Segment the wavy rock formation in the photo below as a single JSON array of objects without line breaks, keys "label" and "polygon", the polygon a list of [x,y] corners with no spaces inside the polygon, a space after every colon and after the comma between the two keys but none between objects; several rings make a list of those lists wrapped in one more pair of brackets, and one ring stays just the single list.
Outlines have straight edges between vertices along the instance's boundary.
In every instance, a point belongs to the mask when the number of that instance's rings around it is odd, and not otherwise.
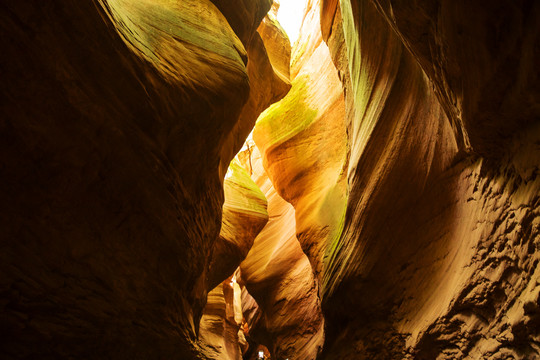
[{"label": "wavy rock formation", "polygon": [[[440,0],[308,0],[298,43],[291,53],[289,40],[275,18],[280,4],[271,0],[118,0],[30,1],[3,0],[0,6],[0,78],[2,82],[0,115],[0,359],[254,359],[259,349],[274,359],[449,359],[540,359],[540,2],[531,0],[489,2]],[[256,123],[252,139],[241,149],[261,112],[268,108]]]},{"label": "wavy rock formation", "polygon": [[[266,224],[268,220],[267,201],[265,196],[240,164],[235,160],[231,164],[224,180],[225,201],[223,207],[222,225],[219,238],[215,243],[210,266],[209,284],[214,287],[209,293],[200,323],[199,332],[199,344],[202,354],[208,359],[239,359],[248,346],[241,326],[243,322],[242,302],[241,297],[242,290],[236,281],[235,271],[248,254],[256,237]],[[224,275],[231,275],[224,281],[219,283]]]},{"label": "wavy rock formation", "polygon": [[237,161],[232,161],[224,181],[224,189],[225,201],[223,206],[222,223],[219,238],[215,243],[210,266],[209,286],[213,288],[222,282],[224,276],[231,276],[247,255],[253,244],[255,238],[268,222],[267,201],[265,196],[243,168]]},{"label": "wavy rock formation", "polygon": [[469,142],[472,150],[488,160],[504,156],[507,147],[511,145],[513,136],[538,121],[539,111],[538,107],[540,72],[538,65],[540,57],[538,52],[540,9],[540,4],[534,1],[503,2],[488,6],[480,0],[463,3],[442,0],[434,2],[427,0],[418,1],[413,4],[389,0],[372,1],[416,59],[431,81],[442,106],[456,128],[461,122],[464,127],[465,146]]},{"label": "wavy rock formation", "polygon": [[[2,357],[101,358],[192,358],[195,354],[193,339],[209,286],[206,279],[214,243],[219,234],[223,196],[219,164],[227,165],[247,134],[258,112],[285,92],[288,86],[276,76],[255,30],[271,5],[271,1],[240,1],[237,8],[204,0],[167,1],[86,0],[66,3],[39,3],[3,2],[1,7],[2,37],[1,76],[3,85],[0,127],[1,139],[1,245],[0,272]],[[246,110],[252,98],[258,99],[257,106]],[[238,28],[234,19],[241,19],[244,26]]]},{"label": "wavy rock formation", "polygon": [[[249,40],[243,40],[246,45],[249,60],[247,66],[250,83],[250,95],[240,114],[239,119],[234,128],[229,134],[227,141],[222,148],[221,158],[228,161],[221,161],[220,166],[221,175],[223,176],[231,160],[242,147],[246,138],[252,130],[260,113],[273,103],[284,97],[290,89],[289,75],[290,53],[290,46],[287,36],[275,18],[275,13],[279,7],[274,6],[272,11],[261,20],[257,17],[259,26]],[[251,12],[250,6],[254,6],[255,2],[245,0],[250,14]],[[244,14],[243,19],[249,18]]]},{"label": "wavy rock formation", "polygon": [[[236,298],[224,296],[228,280],[218,285],[225,277],[233,274],[250,250],[257,235],[268,222],[267,201],[265,196],[236,159],[229,165],[224,182],[225,200],[223,208],[222,225],[219,238],[215,244],[210,267],[209,280],[210,287],[218,286],[211,291],[204,312],[205,316],[201,319],[201,346],[207,357],[216,359],[237,358],[243,354],[238,349],[242,347],[246,350],[247,344],[243,332],[239,330],[240,322],[233,326],[224,309],[231,306],[239,311],[241,320],[242,316],[240,301],[232,303]],[[289,77],[290,47],[286,34],[275,19],[276,6],[273,11],[266,16],[251,41],[248,53],[251,59],[262,60],[254,65],[248,63],[248,71],[252,85],[249,99],[240,116],[239,125],[232,134],[233,148],[234,153],[239,142],[243,143],[245,138],[251,130],[259,113],[271,103],[283,97],[290,88]],[[204,351],[210,347],[211,351]]]},{"label": "wavy rock formation", "polygon": [[254,129],[253,138],[263,155],[264,167],[275,188],[282,197],[294,206],[296,221],[296,234],[303,250],[308,256],[317,275],[323,273],[323,258],[332,244],[339,236],[346,203],[346,180],[345,171],[347,159],[347,136],[345,124],[345,108],[342,87],[327,46],[321,39],[319,1],[309,1],[293,56],[291,71],[294,77],[291,90],[283,100],[273,105],[262,114]]},{"label": "wavy rock formation", "polygon": [[241,295],[242,291],[239,285],[231,277],[210,291],[208,295],[207,303],[204,309],[200,327],[200,338],[201,352],[205,359],[241,359],[243,351],[246,349],[247,343],[241,326],[243,319],[241,299]]},{"label": "wavy rock formation", "polygon": [[324,322],[322,317],[318,295],[318,285],[307,256],[303,253],[295,234],[295,212],[293,207],[278,195],[263,167],[260,153],[257,147],[253,145],[247,153],[243,153],[244,164],[252,171],[252,176],[267,198],[269,219],[267,224],[257,237],[247,257],[240,265],[241,281],[251,296],[256,300],[256,305],[245,293],[243,311],[249,327],[249,337],[252,342],[266,345],[270,350],[272,356],[281,359],[290,358],[313,359],[320,353],[324,337]]},{"label": "wavy rock formation", "polygon": [[[395,1],[325,1],[322,27],[337,66],[343,75],[349,123],[350,145],[348,176],[349,196],[343,233],[329,262],[322,286],[324,296],[323,307],[328,327],[325,358],[393,359],[534,358],[538,356],[538,285],[539,232],[538,119],[537,69],[530,65],[539,58],[532,50],[539,29],[531,29],[533,19],[539,15],[535,5],[508,5],[481,12],[478,3],[423,2],[407,5]],[[498,43],[497,33],[487,34],[488,29],[506,28],[516,29]],[[505,44],[511,46],[496,56],[487,55]],[[493,13],[505,8],[511,16],[503,19]]]}]

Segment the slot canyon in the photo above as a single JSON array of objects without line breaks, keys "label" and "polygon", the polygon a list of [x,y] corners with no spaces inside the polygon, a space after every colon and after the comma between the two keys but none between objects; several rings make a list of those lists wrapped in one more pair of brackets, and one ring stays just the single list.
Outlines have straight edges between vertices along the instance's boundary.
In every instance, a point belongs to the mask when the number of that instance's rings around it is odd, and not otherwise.
[{"label": "slot canyon", "polygon": [[60,359],[365,360],[540,359],[540,0],[304,0],[303,11],[292,14],[300,24],[296,41],[280,26],[279,15],[289,0],[3,0],[0,4],[1,49],[0,178],[0,359]]}]

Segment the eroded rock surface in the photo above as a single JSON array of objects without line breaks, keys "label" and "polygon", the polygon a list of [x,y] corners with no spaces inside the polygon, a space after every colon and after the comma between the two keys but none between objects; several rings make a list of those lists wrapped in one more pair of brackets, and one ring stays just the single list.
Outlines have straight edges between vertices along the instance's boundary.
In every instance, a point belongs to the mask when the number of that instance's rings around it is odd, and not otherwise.
[{"label": "eroded rock surface", "polygon": [[[191,358],[197,355],[193,343],[200,314],[206,299],[209,262],[220,229],[223,194],[219,164],[227,164],[232,159],[234,146],[240,147],[250,125],[240,118],[249,99],[254,97],[267,104],[279,97],[283,90],[257,95],[256,81],[276,82],[271,66],[257,69],[260,64],[270,64],[263,45],[251,46],[251,38],[257,38],[256,28],[272,4],[268,1],[250,1],[222,12],[210,1],[88,0],[67,3],[6,1],[0,6],[3,35],[1,60],[2,98],[0,132],[2,139],[0,161],[1,239],[0,272],[2,357],[85,358]],[[246,25],[238,29],[233,18],[240,18]],[[253,118],[262,109],[266,104],[250,111]]]},{"label": "eroded rock surface", "polygon": [[265,169],[278,193],[295,207],[296,233],[303,250],[309,257],[315,272],[318,276],[323,273],[323,258],[340,234],[346,203],[346,185],[347,139],[345,119],[345,109],[342,86],[327,46],[321,39],[319,1],[309,1],[306,10],[296,47],[293,50],[293,58],[291,69],[293,77],[291,90],[283,100],[273,105],[261,115],[253,132],[253,139],[262,152]]},{"label": "eroded rock surface", "polygon": [[225,201],[223,206],[222,223],[219,238],[215,243],[210,266],[209,285],[212,289],[226,278],[231,276],[246,256],[251,248],[255,238],[268,222],[267,201],[265,196],[254,182],[246,171],[237,161],[232,161],[224,181],[224,189]]},{"label": "eroded rock surface", "polygon": [[220,169],[222,176],[229,165],[229,162],[241,148],[246,138],[252,130],[260,113],[273,103],[284,97],[290,89],[289,73],[290,55],[290,47],[287,36],[273,15],[269,13],[264,18],[255,32],[249,40],[247,47],[249,60],[247,66],[250,83],[250,94],[247,102],[243,107],[234,129],[230,133],[222,149],[221,158],[227,160],[220,163]]},{"label": "eroded rock surface", "polygon": [[294,208],[279,196],[265,172],[258,147],[253,146],[248,154],[244,153],[247,167],[252,170],[252,177],[268,199],[269,222],[256,238],[252,248],[240,266],[242,282],[251,296],[256,300],[256,305],[249,300],[244,307],[245,317],[250,326],[249,337],[269,348],[273,357],[280,358],[314,359],[321,350],[324,337],[324,321],[322,317],[318,292],[318,285],[307,256],[303,253],[296,236],[295,217]]},{"label": "eroded rock surface", "polygon": [[[530,42],[539,30],[528,21],[538,15],[535,6],[507,5],[510,17],[493,16],[493,9],[482,12],[479,2],[457,5],[442,1],[418,4],[371,1],[343,1],[322,4],[332,18],[323,20],[323,30],[343,78],[351,138],[348,173],[349,196],[343,234],[330,260],[323,287],[323,306],[328,328],[325,358],[395,359],[408,358],[420,359],[503,358],[527,359],[539,357],[537,322],[539,237],[538,116],[533,110],[537,102],[537,71],[526,64],[536,58]],[[504,26],[513,30],[505,37],[514,51],[505,50],[495,56],[487,56],[487,50],[507,43],[487,31]],[[521,80],[521,71],[527,72],[527,80]],[[524,67],[511,67],[518,62]]]},{"label": "eroded rock surface", "polygon": [[433,86],[442,106],[456,128],[461,124],[466,128],[463,133],[465,145],[468,139],[473,151],[487,159],[500,158],[512,144],[514,136],[538,121],[540,114],[538,106],[540,77],[538,43],[540,39],[540,3],[533,1],[516,1],[487,4],[482,1],[457,2],[445,0],[434,1],[424,0],[413,3],[389,0],[375,0],[371,1],[386,19],[432,81]]},{"label": "eroded rock surface", "polygon": [[230,360],[241,359],[243,352],[246,348],[247,344],[242,328],[243,320],[241,297],[241,289],[232,276],[209,292],[207,302],[201,319],[200,330],[200,336],[201,352],[205,359]]},{"label": "eroded rock surface", "polygon": [[[0,358],[239,359],[261,349],[280,359],[540,359],[540,105],[540,2],[526,0],[499,2],[435,0],[309,0],[298,45],[291,54],[286,35],[276,21],[271,0],[98,0],[26,2],[7,0],[0,5],[2,100],[0,106]],[[230,162],[243,143],[261,112],[290,91],[283,101],[263,115],[247,147],[225,175]]]}]

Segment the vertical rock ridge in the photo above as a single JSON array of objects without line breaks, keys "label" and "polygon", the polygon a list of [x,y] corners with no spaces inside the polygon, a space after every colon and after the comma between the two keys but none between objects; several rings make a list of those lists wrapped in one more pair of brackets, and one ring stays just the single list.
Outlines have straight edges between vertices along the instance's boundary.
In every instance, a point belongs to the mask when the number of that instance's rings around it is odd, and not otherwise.
[{"label": "vertical rock ridge", "polygon": [[202,352],[206,359],[242,359],[243,348],[246,344],[242,326],[243,321],[241,299],[241,289],[239,284],[232,280],[233,276],[221,283],[208,293],[208,299],[201,320],[201,330],[200,341]]},{"label": "vertical rock ridge", "polygon": [[232,275],[252,247],[254,239],[264,227],[268,220],[267,201],[265,196],[243,168],[236,161],[232,161],[224,181],[225,201],[223,205],[222,224],[219,237],[214,246],[209,275],[209,288],[213,288]]},{"label": "vertical rock ridge", "polygon": [[[10,359],[50,358],[117,359],[251,359],[259,349],[277,359],[540,359],[540,66],[540,2],[521,0],[501,2],[434,0],[308,0],[298,41],[292,51],[287,36],[275,18],[278,5],[271,0],[100,0],[22,2],[6,0],[0,4],[0,78],[2,82],[0,122],[0,357]],[[253,137],[240,149],[254,126]]]},{"label": "vertical rock ridge", "polygon": [[290,53],[290,46],[286,34],[279,24],[272,15],[268,13],[250,39],[247,46],[249,59],[247,66],[250,82],[250,95],[239,116],[239,120],[229,135],[227,141],[222,148],[221,154],[220,171],[223,176],[230,161],[241,148],[246,138],[252,130],[258,115],[271,104],[283,98],[290,89],[289,73]]},{"label": "vertical rock ridge", "polygon": [[540,4],[530,1],[505,2],[488,6],[479,0],[461,4],[450,1],[422,1],[412,4],[388,0],[373,0],[375,5],[417,60],[432,82],[441,104],[452,122],[463,124],[464,136],[470,139],[472,150],[487,159],[499,159],[504,156],[505,148],[511,145],[513,135],[537,122],[540,115],[537,105],[540,94],[538,86],[540,71],[536,65],[540,60],[540,54],[536,51],[540,33],[537,25],[540,19]]}]

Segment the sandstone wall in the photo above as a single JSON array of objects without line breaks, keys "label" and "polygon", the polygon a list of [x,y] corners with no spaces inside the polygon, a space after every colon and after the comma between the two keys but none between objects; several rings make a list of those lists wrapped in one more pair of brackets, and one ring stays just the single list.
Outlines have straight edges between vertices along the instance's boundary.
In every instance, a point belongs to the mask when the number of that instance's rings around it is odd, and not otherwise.
[{"label": "sandstone wall", "polygon": [[[0,225],[2,229],[0,263],[1,323],[1,357],[100,358],[191,358],[196,356],[194,341],[207,291],[211,289],[207,277],[214,244],[220,230],[223,199],[222,182],[226,167],[242,143],[259,111],[285,93],[289,86],[275,75],[256,29],[272,3],[268,1],[238,1],[238,6],[208,1],[88,0],[81,1],[3,2],[1,6],[2,39],[1,74],[2,82],[0,176]],[[265,82],[265,94],[257,94],[261,82]]]},{"label": "sandstone wall", "polygon": [[[538,103],[537,72],[529,62],[539,59],[532,49],[538,32],[531,21],[539,15],[533,3],[509,4],[486,8],[480,2],[452,3],[442,1],[416,3],[342,0],[323,2],[323,30],[338,69],[342,71],[351,140],[348,173],[349,194],[343,234],[328,266],[329,270],[322,285],[324,290],[323,308],[328,326],[325,358],[393,359],[534,358],[538,355],[538,237],[540,181],[538,177],[538,115],[533,104]],[[507,34],[490,30],[504,28]]]}]

